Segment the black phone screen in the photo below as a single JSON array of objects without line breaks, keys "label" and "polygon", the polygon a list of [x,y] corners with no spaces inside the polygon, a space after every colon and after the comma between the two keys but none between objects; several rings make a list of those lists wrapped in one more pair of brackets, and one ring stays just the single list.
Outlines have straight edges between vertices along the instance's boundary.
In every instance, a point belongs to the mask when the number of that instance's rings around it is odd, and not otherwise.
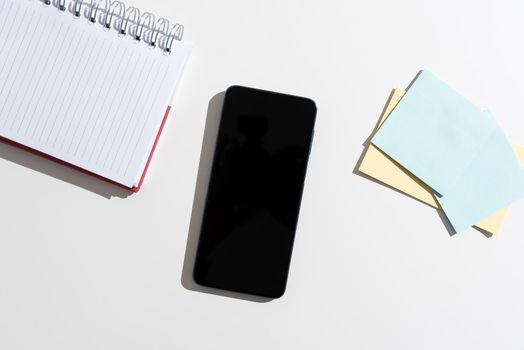
[{"label": "black phone screen", "polygon": [[194,271],[194,279],[199,285],[272,298],[281,297],[285,290],[298,218],[316,116],[316,107],[313,100],[243,87],[233,86],[226,92],[202,224]]}]

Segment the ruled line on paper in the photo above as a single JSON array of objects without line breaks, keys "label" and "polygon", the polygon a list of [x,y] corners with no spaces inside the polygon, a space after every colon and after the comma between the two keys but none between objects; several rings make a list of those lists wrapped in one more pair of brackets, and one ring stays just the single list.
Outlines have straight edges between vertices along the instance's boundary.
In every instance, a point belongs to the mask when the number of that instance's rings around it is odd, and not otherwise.
[{"label": "ruled line on paper", "polygon": [[[130,145],[132,141],[136,134],[137,128],[141,121],[144,117],[147,105],[147,101],[151,101],[153,90],[151,85],[148,85],[146,90],[144,90],[148,92],[142,95],[143,100],[139,108],[135,111],[137,116],[134,123],[132,119],[131,121],[134,126],[129,131],[126,136],[127,140],[126,145],[122,149],[122,154],[119,158],[119,164],[115,170],[119,173],[121,173],[120,169],[121,165],[128,154],[130,150]],[[160,75],[159,67],[155,65],[150,65],[152,66],[150,72],[148,76],[150,77],[154,76],[154,79],[151,79],[152,84],[157,81]]]},{"label": "ruled line on paper", "polygon": [[[0,77],[2,77],[2,85],[1,90],[2,88],[2,92],[7,84],[7,78],[3,78],[4,73],[7,67],[8,70],[10,69],[7,63],[11,61],[10,57],[13,52],[13,49],[18,42],[11,36],[14,29],[15,33],[19,26],[15,26],[15,23],[21,23],[17,21],[19,13],[15,13],[13,17],[13,24],[9,26],[9,30],[6,38],[11,40],[7,41],[11,45],[5,47],[10,47],[5,51],[7,55],[4,59],[2,56],[3,62],[2,67],[0,70]],[[26,14],[28,9],[27,9],[22,13],[20,20]],[[4,119],[4,115],[0,115],[0,120]],[[8,77],[11,71],[7,71]]]},{"label": "ruled line on paper", "polygon": [[[14,84],[10,90],[8,95],[6,99],[9,101],[12,101],[6,114],[7,116],[4,125],[5,128],[8,123],[11,116],[13,117],[9,128],[12,129],[12,125],[17,121],[19,115],[11,113],[12,109],[17,103],[20,91],[24,85],[25,79],[26,77],[25,74],[21,82],[19,80],[17,85]],[[39,44],[42,31],[38,31],[42,18],[41,16],[38,16],[38,20],[36,25],[28,41],[27,47],[24,52],[22,61],[18,68],[17,72],[14,76],[15,78],[19,76],[20,70],[23,66],[25,72],[29,71],[29,67],[31,67],[33,62],[29,61],[27,66],[24,65],[26,61],[30,56],[28,51],[33,47],[33,43],[35,40]],[[4,115],[4,110],[8,104],[4,103],[0,111],[0,115]],[[14,97],[10,99],[11,93],[15,92]],[[45,21],[43,24],[43,28],[45,28]]]},{"label": "ruled line on paper", "polygon": [[[31,80],[31,85],[34,84],[33,89],[29,88],[30,93],[27,95],[32,97],[30,101],[25,107],[23,113],[19,113],[23,116],[22,121],[16,133],[20,133],[24,122],[27,116],[29,115],[31,116],[28,122],[27,127],[23,133],[24,136],[27,135],[28,129],[31,123],[32,123],[32,119],[34,115],[28,113],[29,109],[32,104],[37,102],[34,97],[35,92],[36,93],[41,81],[41,76],[35,74],[34,79]],[[52,45],[51,50],[46,57],[45,63],[37,67],[41,67],[45,68],[51,58],[51,53],[55,48],[58,41],[58,37],[55,37]],[[44,51],[43,51],[39,61],[45,56]],[[51,31],[52,34],[55,28],[54,25]],[[59,31],[63,25],[60,23]],[[38,72],[38,68],[36,69]]]},{"label": "ruled line on paper", "polygon": [[[1,24],[0,31],[0,32],[3,35],[5,27],[11,17],[11,11],[13,7],[13,3],[8,4],[10,5],[5,5],[5,7],[8,7],[7,12],[4,16],[3,14],[4,19]],[[1,52],[6,49],[4,45],[0,48],[0,52]],[[5,43],[5,40],[3,40],[1,41]]]},{"label": "ruled line on paper", "polygon": [[[66,40],[60,40],[57,35],[55,43],[60,42],[57,53],[56,52],[53,58],[53,51],[51,51],[48,57],[48,59],[44,67],[44,74],[38,77],[38,83],[35,91],[37,98],[35,99],[34,108],[28,110],[30,116],[30,120],[25,131],[24,135],[25,137],[29,133],[34,120],[38,110],[39,105],[46,102],[42,98],[46,88],[45,84],[52,78],[52,74],[59,56],[58,56]],[[37,119],[37,123],[31,137],[32,139],[34,136],[34,134],[39,123],[39,119]],[[54,45],[53,50],[54,50],[55,46]]]},{"label": "ruled line on paper", "polygon": [[[103,85],[108,88],[107,92],[103,98],[102,103],[95,119],[94,124],[91,130],[89,137],[87,138],[86,145],[82,154],[81,158],[84,159],[89,148],[88,146],[91,145],[91,149],[90,154],[87,158],[89,162],[92,157],[94,146],[98,141],[100,133],[95,133],[96,128],[101,120],[103,126],[105,123],[106,118],[103,118],[104,108],[107,103],[111,103],[111,99],[109,99],[110,94],[108,93],[113,91],[115,82],[121,75],[121,68],[123,68],[121,62],[126,55],[127,49],[122,53],[122,55],[118,61],[117,59],[118,65],[117,69],[112,70],[112,74],[110,83],[105,82]],[[96,141],[91,142],[94,135],[96,137]]]},{"label": "ruled line on paper", "polygon": [[[25,79],[23,83],[21,83],[14,99],[16,102],[19,98],[18,97],[21,92],[25,94],[24,98],[18,103],[13,103],[10,110],[8,112],[9,115],[13,115],[17,118],[14,118],[9,129],[13,130],[18,122],[23,123],[24,116],[19,114],[21,106],[27,104],[27,99],[31,97],[27,93],[30,87],[26,86],[26,80],[29,80],[29,84],[32,84],[33,78],[37,73],[38,65],[43,55],[44,49],[47,45],[50,38],[48,35],[44,35],[44,31],[39,31],[38,36],[35,36],[35,40],[37,43],[34,48],[37,59],[33,59],[26,72],[27,72],[24,78]],[[47,28],[49,20],[46,18],[43,24],[43,28]],[[15,111],[11,109],[16,106],[17,107]]]},{"label": "ruled line on paper", "polygon": [[[81,84],[80,82],[84,81],[87,73],[87,76],[90,76],[90,72],[96,67],[96,63],[102,52],[102,50],[94,50],[94,47],[98,47],[98,40],[95,38],[94,42],[90,45],[92,45],[89,49],[89,55],[85,64],[82,65],[82,71],[79,75],[79,83],[75,85],[74,90],[72,90],[71,97],[66,99],[62,105],[63,107],[67,106],[64,111],[66,118],[63,118],[57,131],[53,142],[51,147],[55,148],[62,132],[65,124],[68,120],[70,126],[75,116],[70,113],[70,110],[79,93],[79,88],[80,89],[84,88],[80,94],[82,95],[87,87],[87,84]],[[96,52],[97,56],[93,62],[91,62],[92,56]],[[92,70],[88,70],[89,67]],[[68,131],[66,131],[67,136]]]},{"label": "ruled line on paper", "polygon": [[[151,106],[147,115],[146,119],[143,124],[141,130],[139,134],[141,138],[137,138],[136,143],[130,158],[127,165],[126,170],[123,175],[126,176],[128,172],[132,162],[135,154],[137,151],[142,136],[144,132],[144,130],[152,114],[151,111],[154,107],[154,99],[150,99],[152,100]],[[163,74],[162,83],[158,84],[158,88],[157,92],[154,96],[158,95],[163,86],[163,84],[166,78],[167,74],[167,69],[166,69]]]},{"label": "ruled line on paper", "polygon": [[[80,110],[79,121],[76,126],[74,132],[72,133],[71,140],[67,149],[68,154],[75,140],[80,127],[84,121],[84,117],[86,117],[86,112],[91,112],[91,104],[95,104],[103,89],[98,89],[98,94],[96,99],[91,98],[87,98],[85,105],[78,103],[73,114],[75,117]],[[107,64],[110,60],[110,56],[107,52],[112,52],[113,44],[112,42],[103,59],[102,64],[98,67],[103,67],[98,69],[96,76],[94,80],[90,80],[92,86],[89,87],[89,92],[87,95],[91,97],[97,86],[100,80],[100,78],[105,73],[104,69],[107,68]],[[85,127],[82,134],[79,139],[78,147],[76,149],[74,153],[75,157],[77,155],[78,149],[86,131]],[[88,114],[87,117],[90,118],[92,116]],[[87,123],[90,123],[88,118]],[[80,108],[82,106],[85,108]]]},{"label": "ruled line on paper", "polygon": [[[122,80],[121,84],[117,85],[116,89],[123,91],[120,97],[116,96],[113,101],[111,108],[108,113],[111,117],[105,120],[112,119],[105,133],[105,137],[102,136],[104,140],[101,144],[101,147],[96,158],[95,163],[99,164],[101,155],[106,152],[106,147],[107,141],[112,131],[114,126],[115,120],[125,118],[125,115],[123,115],[122,104],[125,100],[128,105],[130,102],[130,97],[128,93],[129,89],[135,84],[136,73],[139,67],[140,57],[135,58],[133,57],[128,57],[129,63],[136,61],[132,69],[130,65],[124,72],[124,76],[129,76],[129,78],[126,82],[126,86],[122,83],[126,80]],[[115,108],[114,113],[112,113],[112,108]],[[102,166],[105,167],[105,164]]]},{"label": "ruled line on paper", "polygon": [[[45,142],[46,146],[53,135],[53,131],[57,123],[63,123],[64,120],[67,119],[68,115],[61,113],[61,111],[71,90],[75,88],[72,85],[78,77],[78,73],[75,69],[75,65],[83,61],[86,50],[89,48],[90,40],[89,36],[84,43],[83,40],[85,33],[81,33],[80,37],[75,39],[78,44],[74,50],[73,57],[69,59],[65,59],[63,60],[68,61],[66,71],[65,78],[61,81],[60,86],[54,96],[54,100],[51,104],[52,108],[49,113],[51,118],[48,118],[42,130],[41,138],[39,140],[43,143],[42,138],[45,134],[46,140]],[[46,133],[47,125],[50,119],[53,120],[50,130]],[[64,84],[66,84],[67,88],[64,88]],[[55,112],[55,108],[59,109]]]},{"label": "ruled line on paper", "polygon": [[134,55],[132,53],[129,57],[124,55],[123,62],[121,62],[121,66],[123,69],[116,77],[111,84],[110,89],[114,94],[110,100],[106,99],[104,103],[100,113],[107,115],[108,116],[102,119],[101,129],[99,131],[96,135],[96,139],[91,143],[91,152],[88,159],[96,164],[98,164],[97,160],[95,160],[95,154],[101,140],[102,135],[108,126],[109,119],[115,115],[115,113],[112,113],[112,109],[116,106],[116,101],[122,91],[119,87],[123,82],[128,75],[128,71],[130,67],[131,63],[134,59]]},{"label": "ruled line on paper", "polygon": [[[71,74],[71,69],[73,65],[74,60],[76,57],[76,52],[72,59],[67,60],[63,60],[58,64],[62,67],[66,66],[65,67],[65,75],[63,76],[58,75],[58,77],[53,85],[55,85],[55,92],[51,98],[49,105],[49,112],[44,112],[41,114],[45,115],[43,124],[40,130],[40,135],[38,138],[38,142],[42,142],[42,137],[44,137],[49,121],[49,120],[55,116],[56,121],[56,116],[53,112],[56,107],[58,106],[59,100],[63,91],[64,84],[69,80],[73,80],[75,72],[73,71]],[[75,40],[70,43],[71,44],[68,48],[70,51],[73,45],[74,47],[73,52],[77,51],[84,36],[84,33],[81,33],[79,40]]]},{"label": "ruled line on paper", "polygon": [[6,7],[7,6],[5,2],[3,3],[2,3],[0,11],[0,14],[3,14],[3,12]]},{"label": "ruled line on paper", "polygon": [[[17,40],[19,44],[16,50],[14,50],[14,56],[13,60],[17,65],[15,69],[11,68],[6,78],[0,91],[0,99],[3,96],[6,86],[9,86],[10,88],[7,92],[6,100],[9,101],[9,97],[12,91],[12,87],[25,61],[28,56],[27,51],[29,47],[27,44],[28,36],[30,34],[34,35],[34,30],[31,34],[31,25],[27,25],[24,30],[24,34]],[[10,114],[5,114],[5,118],[3,121],[2,127],[5,127],[10,118]],[[4,116],[4,108],[8,104],[4,103],[0,111],[0,115]],[[12,76],[13,81],[10,82]],[[27,47],[23,48],[24,44]],[[33,16],[31,16],[31,17],[33,21]],[[18,57],[21,55],[21,58]]]},{"label": "ruled line on paper", "polygon": [[[130,114],[129,121],[126,125],[119,142],[117,147],[115,150],[113,158],[111,162],[110,170],[113,170],[116,162],[118,158],[124,141],[127,136],[129,129],[135,118],[136,112],[138,109],[138,105],[140,100],[137,96],[133,96],[132,100],[136,102],[133,104],[128,104],[127,109],[125,113]],[[146,60],[142,68],[142,70],[139,76],[139,81],[143,81],[145,77],[149,77],[153,69],[153,65],[149,63],[149,59],[146,58]],[[140,90],[135,86],[135,94],[140,94]],[[149,70],[146,74],[146,69],[147,67]],[[112,145],[111,148],[112,149],[114,145]],[[143,75],[145,72],[145,76]]]},{"label": "ruled line on paper", "polygon": [[[86,125],[83,130],[82,135],[78,140],[78,143],[74,154],[76,157],[85,139],[85,144],[84,149],[80,158],[85,159],[86,152],[89,148],[91,140],[99,123],[100,119],[103,115],[103,110],[104,106],[109,99],[110,93],[112,93],[111,86],[112,88],[112,83],[118,74],[119,70],[121,67],[121,60],[125,57],[127,50],[121,52],[117,59],[114,58],[117,53],[113,52],[109,53],[108,58],[107,71],[105,77],[103,73],[95,83],[95,89],[100,84],[98,91],[97,97],[92,100],[93,104],[92,108],[84,108],[82,114],[88,113],[88,117]],[[118,63],[119,65],[116,70],[114,67],[109,65],[112,61]],[[108,82],[108,76],[111,83]],[[96,112],[98,108],[98,113]]]},{"label": "ruled line on paper", "polygon": [[[124,160],[127,156],[130,150],[131,143],[134,137],[136,138],[135,136],[139,126],[142,119],[145,114],[147,104],[143,102],[141,110],[139,114],[136,122],[127,145],[125,147],[125,151],[121,158],[121,162],[118,168],[118,173],[122,173],[121,169],[120,169],[123,164]],[[152,96],[153,89],[149,88],[148,89],[146,101],[150,101]],[[158,69],[157,70],[155,74],[155,79],[152,79],[152,81],[157,81],[160,76],[160,71],[159,67],[154,67]]]},{"label": "ruled line on paper", "polygon": [[48,109],[52,109],[54,105],[52,103],[54,94],[58,94],[60,86],[60,78],[62,78],[60,72],[63,68],[63,56],[64,52],[68,52],[75,43],[74,39],[76,36],[76,30],[71,30],[72,34],[67,33],[64,42],[67,46],[62,46],[60,52],[56,57],[52,65],[53,68],[51,76],[51,80],[42,92],[42,93],[47,92],[47,99],[42,99],[42,103],[40,103],[41,109],[37,109],[35,112],[41,116],[33,130],[31,138],[35,138],[37,132],[44,129],[47,122],[50,116],[50,111],[47,112]]},{"label": "ruled line on paper", "polygon": [[[11,2],[8,9],[6,14],[4,14],[4,19],[2,22],[2,29],[1,33],[4,44],[6,41],[4,37],[3,39],[3,35],[6,34],[6,37],[9,37],[9,31],[5,30],[7,25],[7,28],[12,28],[12,24],[15,20],[16,16],[16,12],[19,7],[13,3]],[[6,45],[2,45],[1,50],[4,51],[9,51],[4,49],[6,49]],[[13,10],[15,13],[15,15],[13,15]]]},{"label": "ruled line on paper", "polygon": [[[126,85],[128,86],[121,86],[120,89],[125,89],[118,103],[115,103],[116,109],[115,116],[112,120],[103,143],[100,151],[97,157],[96,163],[98,164],[103,153],[107,153],[102,167],[106,168],[107,160],[110,154],[112,146],[117,137],[119,128],[121,128],[123,122],[125,121],[129,122],[126,114],[127,110],[123,105],[131,105],[133,88],[140,82],[136,79],[144,68],[144,62],[142,62],[140,57],[137,57],[135,67],[130,71],[133,72],[131,80]],[[106,148],[109,137],[115,125],[116,120],[119,119],[118,125],[115,132],[110,148]]]},{"label": "ruled line on paper", "polygon": [[103,146],[101,142],[102,141],[101,137],[110,126],[111,125],[107,123],[117,114],[121,112],[117,108],[114,113],[112,109],[116,108],[118,99],[125,94],[125,90],[120,87],[125,80],[125,78],[129,76],[129,71],[131,63],[135,60],[135,56],[132,53],[130,57],[125,57],[125,63],[121,64],[124,68],[121,73],[119,79],[117,79],[112,83],[116,83],[113,88],[114,93],[113,97],[110,102],[105,111],[106,116],[103,120],[101,130],[97,135],[96,140],[93,144],[92,151],[88,161],[92,161],[97,165],[101,152],[103,152]]}]

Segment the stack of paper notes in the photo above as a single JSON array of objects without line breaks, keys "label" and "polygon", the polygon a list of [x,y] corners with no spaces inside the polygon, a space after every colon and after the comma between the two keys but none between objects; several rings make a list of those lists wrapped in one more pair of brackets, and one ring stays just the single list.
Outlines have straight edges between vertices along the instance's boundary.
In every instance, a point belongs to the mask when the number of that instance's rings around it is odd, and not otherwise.
[{"label": "stack of paper notes", "polygon": [[358,172],[439,210],[443,213],[450,233],[462,232],[472,226],[489,236],[499,232],[509,205],[524,196],[524,148],[510,143],[490,112],[477,107],[428,71],[421,71],[406,91],[393,90],[382,115],[373,132],[357,165]]}]

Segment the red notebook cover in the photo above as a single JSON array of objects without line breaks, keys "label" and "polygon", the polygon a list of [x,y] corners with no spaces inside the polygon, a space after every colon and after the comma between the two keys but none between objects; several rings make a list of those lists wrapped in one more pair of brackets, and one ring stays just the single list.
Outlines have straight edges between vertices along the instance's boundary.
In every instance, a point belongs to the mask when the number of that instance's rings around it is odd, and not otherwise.
[{"label": "red notebook cover", "polygon": [[142,186],[154,153],[166,123],[172,106],[168,106],[153,145],[149,156],[138,185],[136,187],[130,188],[106,178],[69,163],[44,153],[18,143],[2,137],[0,137],[0,142],[1,142],[10,146],[18,148],[41,157],[76,170],[85,174],[95,177],[100,180],[128,190],[135,193],[139,192]]}]

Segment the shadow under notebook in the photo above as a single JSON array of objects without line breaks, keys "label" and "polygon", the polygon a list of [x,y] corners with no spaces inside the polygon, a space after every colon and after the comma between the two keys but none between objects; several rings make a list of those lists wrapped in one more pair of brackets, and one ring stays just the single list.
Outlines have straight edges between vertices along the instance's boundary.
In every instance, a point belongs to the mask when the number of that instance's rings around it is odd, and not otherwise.
[{"label": "shadow under notebook", "polygon": [[39,172],[75,186],[86,190],[108,199],[113,197],[126,198],[134,194],[130,191],[74,169],[19,148],[13,145],[8,144],[4,141],[0,143],[0,158],[32,170]]}]

